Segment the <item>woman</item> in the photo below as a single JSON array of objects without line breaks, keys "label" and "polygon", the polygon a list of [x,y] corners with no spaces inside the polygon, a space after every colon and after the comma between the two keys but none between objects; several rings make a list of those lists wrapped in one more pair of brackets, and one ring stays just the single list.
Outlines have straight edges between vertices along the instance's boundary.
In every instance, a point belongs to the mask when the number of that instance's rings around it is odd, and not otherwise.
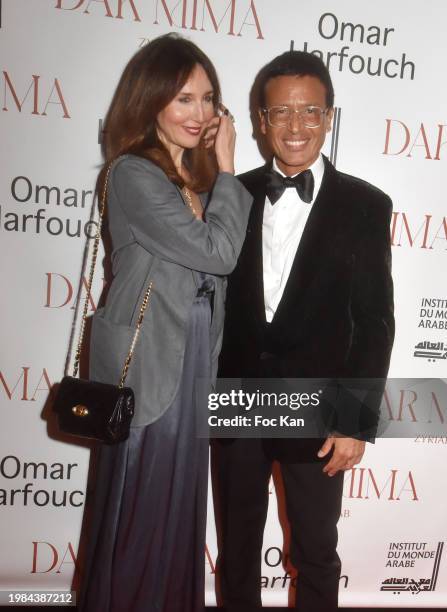
[{"label": "woman", "polygon": [[106,120],[105,135],[106,166],[113,160],[108,180],[108,218],[113,247],[113,279],[104,309],[98,310],[93,319],[90,361],[91,379],[118,383],[147,287],[152,282],[151,295],[126,382],[135,392],[136,410],[129,439],[121,444],[101,447],[94,493],[80,608],[84,611],[136,612],[140,611],[195,612],[203,608],[208,449],[207,440],[198,436],[201,420],[206,419],[203,397],[207,390],[197,379],[215,378],[223,328],[225,276],[234,268],[244,237],[252,197],[233,175],[235,133],[229,115],[216,116],[220,98],[219,82],[210,60],[192,43],[171,34],[153,40],[131,59],[120,80]]}]

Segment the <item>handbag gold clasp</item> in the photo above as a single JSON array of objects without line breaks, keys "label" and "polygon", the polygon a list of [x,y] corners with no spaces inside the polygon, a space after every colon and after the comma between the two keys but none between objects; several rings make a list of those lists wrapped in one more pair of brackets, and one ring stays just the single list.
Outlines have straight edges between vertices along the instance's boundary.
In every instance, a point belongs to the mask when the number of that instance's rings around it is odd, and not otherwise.
[{"label": "handbag gold clasp", "polygon": [[89,411],[87,407],[83,405],[79,404],[72,408],[72,412],[76,415],[74,416],[84,417],[88,415]]}]

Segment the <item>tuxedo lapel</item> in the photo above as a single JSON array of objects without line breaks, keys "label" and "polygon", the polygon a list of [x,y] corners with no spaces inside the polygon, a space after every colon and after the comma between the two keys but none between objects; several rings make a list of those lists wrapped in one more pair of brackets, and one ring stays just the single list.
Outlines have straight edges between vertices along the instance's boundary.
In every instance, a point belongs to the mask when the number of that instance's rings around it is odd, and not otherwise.
[{"label": "tuxedo lapel", "polygon": [[246,243],[244,249],[244,256],[245,268],[244,275],[248,288],[250,302],[254,304],[254,312],[256,323],[262,327],[265,323],[265,314],[263,272],[262,233],[263,217],[266,194],[265,172],[261,172],[259,176],[254,184],[249,187],[254,199],[247,230]]},{"label": "tuxedo lapel", "polygon": [[300,311],[304,312],[314,279],[321,273],[322,267],[327,260],[326,252],[331,242],[331,237],[336,219],[337,207],[333,205],[336,198],[337,184],[336,170],[325,157],[325,170],[321,186],[306,223],[290,272],[283,294],[272,321],[272,325],[279,327],[290,324],[291,317],[295,317]]},{"label": "tuxedo lapel", "polygon": [[241,180],[253,197],[253,203],[247,228],[247,233],[238,268],[240,273],[241,284],[251,310],[259,328],[264,327],[265,321],[264,288],[262,254],[262,226],[266,193],[266,183],[265,174],[270,165],[268,164],[258,170],[254,176],[248,181]]}]

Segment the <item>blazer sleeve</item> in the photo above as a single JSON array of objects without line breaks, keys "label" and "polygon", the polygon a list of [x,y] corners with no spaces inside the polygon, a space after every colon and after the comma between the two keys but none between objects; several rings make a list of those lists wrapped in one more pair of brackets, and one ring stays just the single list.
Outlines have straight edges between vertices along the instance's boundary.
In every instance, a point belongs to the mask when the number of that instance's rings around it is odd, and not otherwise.
[{"label": "blazer sleeve", "polygon": [[135,240],[145,249],[159,258],[199,271],[219,275],[229,274],[235,266],[244,240],[252,198],[240,181],[229,173],[219,173],[206,210],[206,222],[196,219],[184,204],[178,189],[158,166],[142,158],[131,156],[120,159],[112,168],[110,182],[119,205],[123,211]]},{"label": "blazer sleeve", "polygon": [[393,308],[393,285],[391,273],[391,254],[390,223],[392,208],[391,200],[383,194],[382,198],[375,201],[364,213],[361,238],[356,255],[351,300],[351,313],[353,324],[353,333],[350,353],[346,365],[346,380],[341,382],[337,402],[337,423],[336,428],[339,432],[372,442],[376,434],[380,416],[380,407],[389,366],[395,331]]},{"label": "blazer sleeve", "polygon": [[351,314],[353,319],[354,331],[347,369],[351,377],[382,378],[387,376],[394,337],[393,286],[391,271],[391,253],[390,224],[392,208],[391,200],[387,197],[369,207],[364,219],[365,226],[356,256],[351,301]]}]

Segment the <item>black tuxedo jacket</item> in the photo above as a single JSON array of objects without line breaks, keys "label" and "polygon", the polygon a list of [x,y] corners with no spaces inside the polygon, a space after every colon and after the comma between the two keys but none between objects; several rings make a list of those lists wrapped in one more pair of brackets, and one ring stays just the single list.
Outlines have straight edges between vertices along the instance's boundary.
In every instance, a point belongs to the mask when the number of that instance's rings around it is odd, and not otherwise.
[{"label": "black tuxedo jacket", "polygon": [[[297,378],[311,378],[384,379],[387,374],[394,335],[393,294],[389,227],[392,207],[390,198],[380,190],[366,182],[338,171],[325,157],[325,169],[322,184],[307,221],[283,295],[270,325],[266,325],[263,287],[262,234],[263,211],[266,196],[265,175],[268,165],[242,174],[239,178],[254,198],[245,241],[236,268],[229,278],[223,343],[218,376],[230,378],[267,376],[262,358],[266,354],[274,357],[271,375],[276,377]],[[365,423],[358,424],[367,439],[371,438],[371,418],[365,415]],[[347,435],[354,432],[344,430],[340,412],[333,428]]]}]

